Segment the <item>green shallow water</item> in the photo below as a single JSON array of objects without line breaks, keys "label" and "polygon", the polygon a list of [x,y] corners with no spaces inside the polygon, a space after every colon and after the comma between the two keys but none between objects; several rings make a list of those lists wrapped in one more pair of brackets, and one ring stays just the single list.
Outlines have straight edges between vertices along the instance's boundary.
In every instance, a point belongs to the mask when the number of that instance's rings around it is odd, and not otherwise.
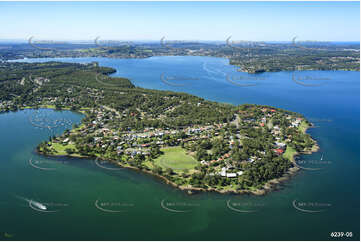
[{"label": "green shallow water", "polygon": [[[333,76],[333,82],[315,90],[297,86],[287,81],[291,73],[267,73],[267,79],[257,87],[240,88],[225,82],[216,74],[211,78],[203,73],[198,73],[201,80],[210,84],[201,89],[197,87],[181,87],[185,91],[213,100],[235,103],[265,103],[302,113],[319,127],[307,131],[318,141],[321,148],[319,152],[299,157],[307,163],[323,160],[330,162],[318,171],[301,171],[278,190],[261,197],[245,195],[226,195],[211,193],[201,193],[190,196],[163,183],[154,177],[127,169],[115,171],[100,168],[92,160],[40,157],[33,152],[36,145],[54,133],[60,134],[69,125],[50,130],[33,127],[27,117],[37,115],[36,109],[0,114],[0,225],[1,239],[28,240],[328,240],[332,231],[353,232],[353,240],[359,240],[359,204],[360,136],[359,121],[359,72],[306,72],[308,74]],[[166,62],[167,70],[184,75],[196,74],[197,65],[205,61],[215,67],[224,68],[224,59],[203,57],[191,58],[164,57],[142,60],[123,60],[96,59],[102,64],[117,67],[118,75],[131,76],[139,85],[149,88],[178,90],[179,87],[164,86],[155,80]],[[40,113],[50,119],[66,119],[70,123],[79,123],[83,115],[66,111],[59,112],[43,108]],[[26,201],[19,199],[18,196],[30,198],[48,205],[48,210],[57,212],[45,213],[31,209]],[[48,172],[35,168],[28,163],[31,156],[38,166],[56,169]],[[137,65],[150,71],[145,78],[143,71],[136,73]],[[300,208],[319,212],[310,213],[298,210],[293,206],[293,202]],[[95,57],[80,61],[93,61]],[[106,211],[96,208],[96,200],[98,205]],[[4,236],[4,232],[14,237]]]}]

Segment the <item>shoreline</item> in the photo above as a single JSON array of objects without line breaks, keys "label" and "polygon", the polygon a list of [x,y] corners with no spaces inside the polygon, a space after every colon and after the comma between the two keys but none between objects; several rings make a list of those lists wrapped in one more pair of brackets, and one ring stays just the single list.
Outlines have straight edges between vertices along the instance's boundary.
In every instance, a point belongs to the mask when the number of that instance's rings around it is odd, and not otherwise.
[{"label": "shoreline", "polygon": [[[214,188],[207,188],[193,187],[189,185],[188,186],[178,185],[172,181],[162,175],[156,174],[149,170],[131,166],[124,166],[118,163],[108,159],[105,161],[107,161],[114,165],[118,166],[125,169],[129,169],[137,172],[141,172],[152,176],[152,177],[160,180],[166,184],[171,186],[184,192],[189,195],[192,195],[196,193],[203,192],[215,192],[221,194],[247,195],[254,195],[258,196],[265,195],[270,192],[276,190],[277,186],[291,179],[301,169],[296,166],[289,168],[287,172],[282,175],[281,177],[272,179],[265,183],[261,189],[251,190],[240,190],[236,191],[226,190],[221,190]],[[94,160],[98,158],[87,156],[62,155],[44,154],[35,150],[37,154],[47,157],[55,158],[80,159],[85,159]]]},{"label": "shoreline", "polygon": [[[259,189],[253,190],[220,190],[216,188],[207,188],[193,187],[190,185],[185,186],[183,185],[178,185],[164,176],[154,173],[151,170],[138,168],[133,166],[125,166],[114,160],[106,159],[110,163],[125,169],[129,169],[137,172],[141,172],[149,175],[160,180],[166,184],[171,186],[184,192],[189,195],[201,192],[215,192],[221,194],[248,195],[253,195],[260,196],[265,195],[270,192],[277,190],[278,185],[290,180],[294,176],[302,169],[297,166],[294,158],[299,155],[304,155],[311,154],[318,151],[320,148],[317,143],[310,150],[301,152],[295,152],[290,160],[294,167],[289,168],[281,177],[275,178],[268,181]],[[65,155],[45,154],[42,152],[35,150],[36,153],[42,155],[46,157],[51,157],[55,158],[60,157],[70,159],[68,158],[84,159],[97,160],[95,159],[106,160],[99,157],[85,156],[77,154],[69,155]],[[305,132],[310,128],[315,127],[312,123],[304,132]]]},{"label": "shoreline", "polygon": [[[205,188],[186,186],[178,185],[165,177],[161,175],[153,173],[152,171],[145,169],[141,169],[137,167],[129,166],[124,166],[118,163],[108,159],[106,161],[112,164],[120,167],[125,169],[129,169],[137,172],[141,172],[152,176],[152,177],[160,180],[166,184],[171,186],[184,192],[189,195],[192,195],[199,192],[215,192],[221,194],[232,194],[239,195],[243,194],[254,195],[264,195],[269,192],[273,191],[276,185],[280,184],[285,181],[289,180],[300,168],[296,167],[292,167],[282,176],[278,178],[275,178],[269,181],[264,185],[262,189],[252,190],[243,190],[235,191],[221,190],[214,188]],[[61,155],[45,154],[36,150],[35,149],[35,153],[46,157],[55,158],[78,159],[84,159],[93,160],[98,159],[90,156]],[[103,160],[105,159],[98,158],[99,159]]]},{"label": "shoreline", "polygon": [[[115,165],[119,166],[123,168],[129,168],[133,170],[146,173],[161,180],[166,184],[185,192],[190,195],[196,192],[216,192],[222,194],[245,194],[260,195],[264,195],[271,191],[275,190],[278,185],[288,180],[298,172],[301,168],[296,165],[295,161],[295,157],[299,155],[306,154],[311,154],[318,151],[319,147],[316,141],[312,139],[315,143],[311,149],[302,152],[298,152],[294,151],[288,159],[292,163],[293,167],[291,167],[280,177],[272,179],[268,181],[260,188],[252,190],[248,189],[239,190],[235,190],[220,189],[211,187],[205,188],[197,187],[193,187],[190,185],[178,185],[164,176],[159,174],[154,173],[149,169],[143,169],[136,167],[128,165],[123,165],[119,162],[113,160],[107,159],[106,160]],[[83,115],[87,116],[86,110],[89,108],[82,108],[78,110],[72,110],[68,107],[63,107],[60,109],[56,109],[54,105],[43,104],[36,107],[27,106],[19,108],[18,110],[31,109],[37,109],[41,108],[57,110],[59,111],[66,110],[76,112]],[[101,157],[86,156],[76,153],[64,155],[50,154],[45,154],[41,151],[35,150],[38,154],[51,157],[57,157],[85,159],[100,159],[105,160]],[[306,133],[308,129],[315,126],[309,122],[309,125],[302,130],[303,133]]]},{"label": "shoreline", "polygon": [[[253,190],[220,190],[216,188],[207,188],[193,187],[190,185],[185,186],[183,185],[178,185],[162,175],[156,174],[149,170],[131,166],[125,166],[116,161],[107,159],[111,163],[122,168],[126,168],[151,175],[154,177],[159,179],[166,184],[167,184],[184,192],[189,195],[199,192],[215,192],[221,194],[232,194],[239,195],[244,194],[261,196],[259,195],[265,195],[270,192],[276,190],[277,185],[281,184],[291,179],[301,168],[296,165],[295,160],[295,156],[302,155],[311,154],[318,151],[320,149],[315,139],[315,145],[309,150],[301,152],[293,152],[290,161],[294,166],[290,168],[280,177],[272,179],[266,182],[261,188]],[[97,159],[105,160],[99,157],[84,156],[76,153],[68,155],[45,154],[41,151],[35,150],[36,153],[44,156],[53,157],[73,158],[82,159]],[[79,110],[71,110],[67,107],[63,107],[60,111],[65,110],[77,112],[86,116],[86,107]],[[40,108],[58,110],[49,105],[39,105],[43,107],[37,107]],[[303,130],[305,134],[309,128],[316,127],[311,122],[308,127]],[[18,110],[31,109],[37,109],[29,106]]]},{"label": "shoreline", "polygon": [[[198,57],[221,58],[230,61],[230,58],[227,56],[223,56],[201,55],[163,55],[141,56],[124,56],[120,57],[116,56],[103,56],[99,55],[91,56],[81,56],[75,57],[71,56],[43,57],[33,57],[29,58],[27,57],[12,59],[6,59],[5,62],[25,62],[28,60],[35,59],[63,59],[67,58],[71,59],[92,58],[100,58],[121,59],[148,59],[154,57]],[[347,71],[360,72],[360,70],[354,69],[349,69],[341,68],[331,69],[313,68],[298,70],[283,69],[277,70],[268,70],[264,69],[256,70],[252,71],[246,70],[239,65],[235,64],[228,63],[229,65],[237,68],[236,72],[241,72],[251,74],[271,73],[283,72],[306,71]],[[58,62],[62,62],[61,60]]]}]

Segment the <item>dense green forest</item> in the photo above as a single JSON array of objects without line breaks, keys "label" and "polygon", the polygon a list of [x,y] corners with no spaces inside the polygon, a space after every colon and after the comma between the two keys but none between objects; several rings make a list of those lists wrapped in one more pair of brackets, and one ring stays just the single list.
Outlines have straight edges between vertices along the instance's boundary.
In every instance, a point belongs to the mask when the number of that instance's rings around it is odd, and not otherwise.
[{"label": "dense green forest", "polygon": [[[87,64],[76,64],[53,62],[31,64],[25,63],[3,63],[0,67],[0,100],[13,102],[9,107],[12,111],[23,105],[31,106],[41,104],[40,99],[57,97],[55,104],[58,108],[69,106],[74,110],[86,107],[90,108],[102,105],[106,105],[120,112],[126,111],[129,115],[123,122],[131,128],[149,126],[155,127],[167,125],[176,126],[184,126],[193,123],[204,124],[208,122],[225,122],[233,118],[232,110],[235,108],[230,105],[215,103],[188,94],[144,89],[136,87],[127,79],[121,78],[109,78],[106,74],[114,73],[115,69],[104,67],[98,67],[97,63]],[[162,114],[166,116],[168,122],[163,122],[158,118]],[[171,108],[175,109],[171,112],[164,112]],[[146,114],[147,120],[140,117]]]}]

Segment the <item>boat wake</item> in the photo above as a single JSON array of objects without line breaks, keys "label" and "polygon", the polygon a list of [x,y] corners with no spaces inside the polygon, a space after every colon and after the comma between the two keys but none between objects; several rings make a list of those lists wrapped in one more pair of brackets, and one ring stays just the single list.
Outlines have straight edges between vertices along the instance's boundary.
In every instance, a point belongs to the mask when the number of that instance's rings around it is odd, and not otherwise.
[{"label": "boat wake", "polygon": [[40,202],[20,196],[16,195],[17,198],[19,199],[27,202],[29,207],[34,210],[39,212],[48,213],[53,213],[59,211],[57,210],[49,210],[47,206],[44,204]]}]

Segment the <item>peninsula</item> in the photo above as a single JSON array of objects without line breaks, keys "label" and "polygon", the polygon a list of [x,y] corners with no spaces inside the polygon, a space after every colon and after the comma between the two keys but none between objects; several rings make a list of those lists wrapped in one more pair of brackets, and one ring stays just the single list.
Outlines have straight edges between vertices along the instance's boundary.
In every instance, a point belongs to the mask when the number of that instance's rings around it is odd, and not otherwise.
[{"label": "peninsula", "polygon": [[305,131],[312,125],[300,114],[270,106],[246,104],[237,106],[209,101],[189,94],[145,89],[134,86],[128,79],[107,77],[116,70],[105,67],[99,67],[97,63],[77,64],[53,62],[41,63],[13,63],[5,62],[0,65],[0,112],[13,111],[28,108],[43,108],[66,109],[82,112],[85,116],[80,126],[74,125],[72,130],[66,130],[62,135],[53,137],[39,144],[36,149],[40,154],[52,156],[65,156],[90,158],[103,162],[109,162],[119,166],[142,171],[158,177],[177,188],[188,191],[207,191],[262,194],[271,189],[273,185],[298,170],[294,163],[294,156],[300,153],[309,153],[318,150],[317,144]]}]

